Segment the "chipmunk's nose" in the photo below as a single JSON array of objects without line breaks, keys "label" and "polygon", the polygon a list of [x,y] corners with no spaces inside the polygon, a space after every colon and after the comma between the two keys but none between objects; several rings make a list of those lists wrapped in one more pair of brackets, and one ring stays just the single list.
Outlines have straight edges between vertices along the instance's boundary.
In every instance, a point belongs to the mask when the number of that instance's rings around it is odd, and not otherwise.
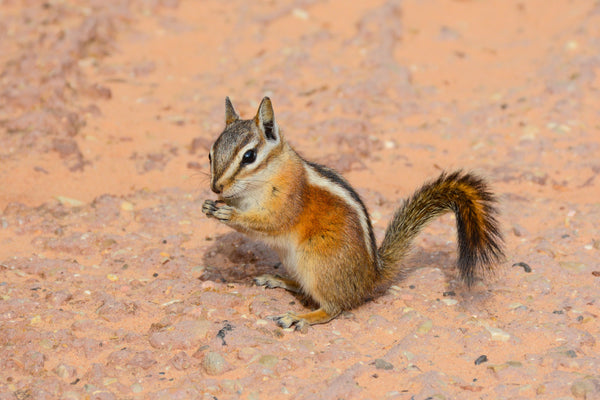
[{"label": "chipmunk's nose", "polygon": [[217,182],[213,180],[211,183],[211,189],[214,193],[219,194],[222,192],[223,188],[223,184],[217,184]]}]

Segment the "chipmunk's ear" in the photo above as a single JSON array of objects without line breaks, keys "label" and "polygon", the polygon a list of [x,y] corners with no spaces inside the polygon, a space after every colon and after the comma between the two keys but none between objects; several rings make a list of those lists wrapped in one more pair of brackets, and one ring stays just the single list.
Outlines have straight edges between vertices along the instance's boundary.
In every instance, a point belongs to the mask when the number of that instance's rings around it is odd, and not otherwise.
[{"label": "chipmunk's ear", "polygon": [[267,140],[279,140],[279,129],[274,117],[274,113],[271,101],[268,97],[264,97],[259,106],[256,117],[255,116],[255,121],[259,129],[264,135]]},{"label": "chipmunk's ear", "polygon": [[225,118],[226,126],[228,126],[234,122],[240,119],[239,115],[238,115],[233,106],[229,98],[230,97],[226,97],[225,102]]}]

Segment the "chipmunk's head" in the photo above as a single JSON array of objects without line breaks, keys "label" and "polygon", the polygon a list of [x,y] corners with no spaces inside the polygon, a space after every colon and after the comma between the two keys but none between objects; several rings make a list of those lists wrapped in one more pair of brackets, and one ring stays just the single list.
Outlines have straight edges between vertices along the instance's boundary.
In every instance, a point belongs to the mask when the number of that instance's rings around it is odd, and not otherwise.
[{"label": "chipmunk's head", "polygon": [[280,134],[279,128],[275,120],[272,104],[268,97],[264,97],[254,118],[249,120],[241,120],[228,97],[225,101],[225,116],[226,128],[212,146],[209,155],[211,170],[211,190],[219,195],[225,202],[243,197],[253,189],[262,186],[268,181],[269,170],[269,164],[281,150],[283,140]]}]

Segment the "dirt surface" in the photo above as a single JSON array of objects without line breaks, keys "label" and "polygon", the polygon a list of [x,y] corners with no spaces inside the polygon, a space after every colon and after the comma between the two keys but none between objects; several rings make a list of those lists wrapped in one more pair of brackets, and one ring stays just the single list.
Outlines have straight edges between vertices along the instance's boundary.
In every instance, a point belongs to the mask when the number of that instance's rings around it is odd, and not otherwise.
[{"label": "dirt surface", "polygon": [[[599,306],[600,270],[600,4],[596,1],[488,0],[275,1],[159,0],[56,1],[0,0],[0,399],[439,399],[600,398]],[[416,271],[363,306],[305,333],[279,329],[268,316],[306,309],[291,293],[252,286],[253,275],[277,270],[277,258],[270,250],[202,216],[201,202],[209,197],[207,151],[224,126],[224,99],[228,94],[244,118],[252,117],[263,94],[271,96],[278,120],[288,140],[306,157],[339,169],[356,188],[370,210],[379,240],[399,200],[441,171],[464,167],[488,177],[499,196],[508,257],[497,276],[468,289],[457,281],[454,219],[450,215],[435,221],[419,238],[407,265]]]}]

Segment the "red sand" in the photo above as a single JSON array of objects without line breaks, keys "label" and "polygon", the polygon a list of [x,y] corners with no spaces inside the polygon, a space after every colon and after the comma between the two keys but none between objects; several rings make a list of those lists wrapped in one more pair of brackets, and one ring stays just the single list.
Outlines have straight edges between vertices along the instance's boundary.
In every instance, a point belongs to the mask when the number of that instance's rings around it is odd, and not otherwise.
[{"label": "red sand", "polygon": [[[244,2],[154,0],[37,2],[0,1],[0,183],[0,399],[227,398],[421,399],[600,398],[599,314],[600,188],[600,5],[596,2],[390,0],[365,2],[316,1]],[[278,260],[268,249],[204,217],[199,210],[204,199],[213,197],[208,188],[207,150],[223,128],[224,99],[228,94],[243,117],[251,117],[263,95],[272,97],[277,118],[288,140],[306,157],[339,169],[361,194],[372,215],[379,239],[399,200],[444,169],[465,168],[487,176],[500,197],[508,257],[499,275],[469,290],[456,280],[455,230],[452,216],[436,221],[418,238],[413,256],[405,262],[417,270],[377,298],[326,325],[311,327],[306,334],[279,329],[266,316],[306,309],[291,293],[252,286],[252,276],[273,270]],[[529,264],[531,272],[512,264]],[[488,361],[474,364],[484,354]]]}]

